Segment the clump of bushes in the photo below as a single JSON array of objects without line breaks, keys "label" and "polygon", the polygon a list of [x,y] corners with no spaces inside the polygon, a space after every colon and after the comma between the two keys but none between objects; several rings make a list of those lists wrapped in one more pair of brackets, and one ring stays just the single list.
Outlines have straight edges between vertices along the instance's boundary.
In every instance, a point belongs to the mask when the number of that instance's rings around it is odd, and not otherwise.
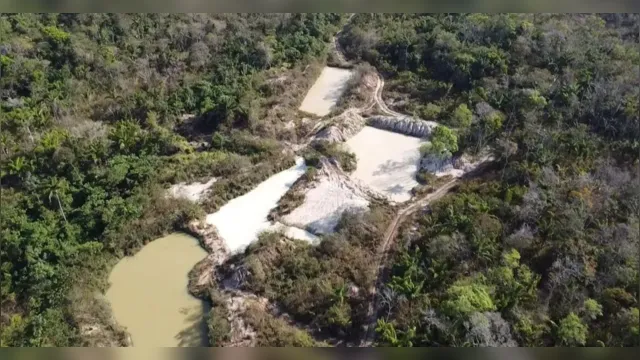
[{"label": "clump of bushes", "polygon": [[323,141],[321,142],[317,142],[312,145],[311,149],[307,149],[304,156],[307,166],[320,167],[320,158],[325,157],[337,161],[343,170],[349,173],[355,170],[357,166],[357,159],[354,153],[348,151],[339,143],[331,143]]},{"label": "clump of bushes", "polygon": [[296,208],[303,204],[305,197],[305,190],[308,184],[314,181],[317,171],[316,167],[309,166],[303,176],[299,178],[278,202],[277,206],[271,210],[268,216],[268,220],[275,221],[282,216],[288,214]]},{"label": "clump of bushes", "polygon": [[302,241],[285,239],[280,233],[265,233],[242,254],[231,260],[221,272],[227,275],[239,267],[245,268],[247,275],[241,285],[243,289],[265,297],[279,305],[282,310],[292,316],[294,320],[318,329],[321,334],[327,336],[356,337],[364,320],[363,311],[367,298],[366,290],[375,280],[374,258],[375,250],[392,216],[386,208],[373,207],[371,211],[364,213],[348,213],[343,215],[335,234],[325,237],[317,247]]},{"label": "clump of bushes", "polygon": [[226,307],[223,295],[218,290],[211,290],[211,299],[212,307],[209,312],[206,319],[209,343],[210,346],[218,347],[225,346],[228,341],[230,340],[231,326],[228,320],[229,314],[227,307]]},{"label": "clump of bushes", "polygon": [[423,156],[432,156],[438,159],[445,159],[451,157],[453,153],[458,152],[458,138],[454,131],[445,126],[436,126],[431,135],[430,142],[424,144],[420,147],[420,151]]},{"label": "clump of bushes", "polygon": [[248,308],[244,315],[247,323],[256,330],[257,336],[257,341],[256,346],[265,347],[313,347],[327,345],[315,341],[308,332],[305,331],[288,324],[285,320],[275,317],[257,305],[252,303]]}]

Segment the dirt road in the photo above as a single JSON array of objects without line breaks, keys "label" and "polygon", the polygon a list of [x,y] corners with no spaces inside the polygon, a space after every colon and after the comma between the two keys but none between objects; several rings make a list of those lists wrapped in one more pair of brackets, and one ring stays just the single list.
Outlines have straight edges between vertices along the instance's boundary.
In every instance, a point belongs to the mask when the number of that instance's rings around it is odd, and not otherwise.
[{"label": "dirt road", "polygon": [[378,74],[378,85],[376,88],[375,97],[375,101],[378,105],[381,111],[386,114],[390,116],[399,117],[403,118],[407,116],[390,109],[387,106],[382,98],[382,91],[384,87],[384,80],[381,75]]},{"label": "dirt road", "polygon": [[[374,268],[376,269],[376,280],[373,286],[369,290],[370,299],[367,311],[367,323],[364,330],[364,335],[358,345],[362,347],[367,347],[372,346],[375,336],[375,330],[379,305],[378,289],[383,286],[388,275],[386,270],[391,248],[392,248],[397,235],[398,229],[407,218],[416,211],[441,198],[449,192],[462,179],[456,178],[446,183],[432,193],[423,196],[412,200],[397,213],[385,232],[383,239],[376,251]],[[351,111],[361,114],[377,106],[380,112],[386,115],[394,117],[403,118],[408,116],[392,110],[386,105],[382,97],[382,92],[384,88],[385,82],[381,75],[377,73],[377,82],[372,98],[369,103],[361,108],[349,108],[344,112]],[[347,63],[342,50],[337,40],[341,30],[333,39],[334,45],[338,59],[343,63]],[[327,122],[323,122],[315,127],[312,133],[320,129]],[[349,23],[355,14],[353,14],[348,18],[347,25]],[[480,165],[473,173],[475,173],[485,165]],[[311,132],[309,138],[308,143],[311,139]]]},{"label": "dirt road", "polygon": [[367,314],[368,321],[365,327],[365,335],[359,345],[362,347],[368,347],[372,345],[375,333],[375,327],[377,318],[378,302],[378,290],[384,283],[386,276],[385,270],[389,255],[389,251],[394,243],[399,227],[404,221],[408,217],[416,211],[439,199],[445,195],[458,183],[459,179],[455,179],[448,182],[439,188],[434,192],[426,195],[412,202],[398,212],[392,222],[388,227],[380,244],[376,254],[376,263],[375,267],[377,272],[376,281],[374,287],[370,289],[370,293],[371,299],[368,307]]},{"label": "dirt road", "polygon": [[333,46],[335,50],[335,53],[339,63],[345,65],[349,65],[349,63],[346,59],[344,55],[344,52],[339,43],[338,38],[340,35],[351,21],[356,14],[352,13],[347,19],[347,20],[339,32],[338,32],[334,35],[332,40]]}]

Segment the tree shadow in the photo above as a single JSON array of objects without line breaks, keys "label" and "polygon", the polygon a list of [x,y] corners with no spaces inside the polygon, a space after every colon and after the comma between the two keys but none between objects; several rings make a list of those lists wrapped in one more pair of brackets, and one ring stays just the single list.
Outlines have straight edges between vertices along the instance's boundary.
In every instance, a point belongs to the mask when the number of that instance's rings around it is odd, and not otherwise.
[{"label": "tree shadow", "polygon": [[341,79],[341,83],[333,88],[333,89],[323,96],[323,100],[326,101],[330,102],[335,105],[343,94],[349,85],[349,81],[352,77],[350,75],[347,79],[343,81]]},{"label": "tree shadow", "polygon": [[175,337],[178,341],[177,347],[204,347],[208,346],[207,326],[205,318],[209,311],[209,307],[206,302],[202,301],[202,305],[199,307],[183,308],[179,311],[185,315],[185,319],[186,327],[178,333]]},{"label": "tree shadow", "polygon": [[385,191],[392,194],[397,195],[403,194],[404,193],[408,191],[402,186],[403,185],[397,184],[386,188]]},{"label": "tree shadow", "polygon": [[340,208],[332,214],[322,218],[314,221],[308,224],[306,228],[310,229],[312,233],[322,234],[328,231],[331,232],[337,225],[344,209]]},{"label": "tree shadow", "polygon": [[378,167],[373,173],[374,176],[387,175],[391,174],[397,171],[400,171],[404,169],[409,166],[417,164],[418,160],[412,157],[408,157],[400,161],[388,160],[384,163],[379,165]]}]

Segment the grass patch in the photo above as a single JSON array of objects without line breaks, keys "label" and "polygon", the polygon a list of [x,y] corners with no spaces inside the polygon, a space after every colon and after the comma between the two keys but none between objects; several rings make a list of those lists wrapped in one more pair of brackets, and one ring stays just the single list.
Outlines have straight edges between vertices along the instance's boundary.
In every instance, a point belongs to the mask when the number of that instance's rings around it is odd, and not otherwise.
[{"label": "grass patch", "polygon": [[273,315],[266,311],[256,304],[250,304],[245,314],[245,321],[256,330],[257,336],[257,341],[256,346],[263,347],[308,347],[327,346],[325,344],[315,341],[311,335],[307,332],[290,325],[282,319],[274,317]]},{"label": "grass patch", "polygon": [[292,166],[295,164],[295,159],[291,156],[279,155],[277,158],[273,158],[251,167],[242,169],[237,173],[218,181],[212,185],[207,197],[203,202],[202,206],[206,213],[213,213],[229,201],[250,191],[271,176]]},{"label": "grass patch", "polygon": [[311,183],[315,180],[317,172],[317,168],[309,166],[304,175],[299,178],[278,202],[276,207],[269,212],[268,220],[273,221],[277,221],[282,217],[290,213],[295,209],[304,203],[305,196],[305,191]]},{"label": "grass patch", "polygon": [[321,161],[320,160],[323,156],[338,162],[343,170],[348,173],[353,172],[357,166],[357,159],[355,154],[345,149],[344,144],[340,143],[331,143],[323,141],[313,143],[310,149],[306,149],[303,155],[308,166],[312,166],[318,168],[320,167]]}]

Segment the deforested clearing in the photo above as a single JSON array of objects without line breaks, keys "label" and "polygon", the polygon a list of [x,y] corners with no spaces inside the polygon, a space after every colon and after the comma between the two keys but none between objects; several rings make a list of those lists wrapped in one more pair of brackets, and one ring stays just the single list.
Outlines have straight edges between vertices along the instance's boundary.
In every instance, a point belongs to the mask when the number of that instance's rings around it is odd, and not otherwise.
[{"label": "deforested clearing", "polygon": [[379,129],[368,126],[365,126],[360,132],[346,142],[349,147],[357,156],[357,167],[352,177],[363,182],[372,188],[388,197],[391,201],[404,202],[411,198],[411,189],[418,185],[415,176],[418,169],[420,158],[419,146],[426,141],[419,138]]},{"label": "deforested clearing", "polygon": [[437,177],[451,176],[455,178],[461,177],[465,174],[476,169],[480,165],[489,161],[492,161],[494,158],[486,148],[479,155],[473,156],[466,154],[452,158],[438,159],[431,156],[426,156],[420,160],[420,168],[423,170],[433,174]]},{"label": "deforested clearing", "polygon": [[345,174],[340,172],[336,166],[325,161],[310,189],[306,192],[304,203],[282,219],[284,223],[306,229],[316,234],[328,234],[334,231],[341,217],[345,211],[365,211],[369,205],[369,195],[365,189],[357,184]]},{"label": "deforested clearing", "polygon": [[311,243],[317,243],[320,238],[313,234],[300,228],[292,226],[288,226],[279,222],[277,222],[267,230],[272,231],[281,232],[287,237],[294,239],[307,241]]},{"label": "deforested clearing", "polygon": [[348,81],[351,76],[351,70],[329,67],[325,67],[318,78],[305,97],[299,109],[306,112],[320,116],[324,116],[330,113],[331,109],[335,105],[345,89]]},{"label": "deforested clearing", "polygon": [[196,182],[189,184],[185,183],[181,183],[175,184],[170,187],[168,191],[169,195],[175,198],[184,198],[189,200],[193,202],[198,202],[201,200],[202,196],[206,194],[217,179],[216,178],[212,178],[205,183]]},{"label": "deforested clearing", "polygon": [[[243,249],[257,239],[258,234],[273,227],[267,216],[270,210],[275,207],[278,201],[289,189],[298,178],[304,174],[307,168],[302,158],[298,158],[294,166],[275,175],[261,183],[254,189],[246,194],[230,201],[216,212],[207,216],[206,222],[215,226],[230,252],[234,253]],[[296,237],[296,232],[287,230],[287,235]],[[310,236],[303,236],[301,240],[308,240]]]}]

